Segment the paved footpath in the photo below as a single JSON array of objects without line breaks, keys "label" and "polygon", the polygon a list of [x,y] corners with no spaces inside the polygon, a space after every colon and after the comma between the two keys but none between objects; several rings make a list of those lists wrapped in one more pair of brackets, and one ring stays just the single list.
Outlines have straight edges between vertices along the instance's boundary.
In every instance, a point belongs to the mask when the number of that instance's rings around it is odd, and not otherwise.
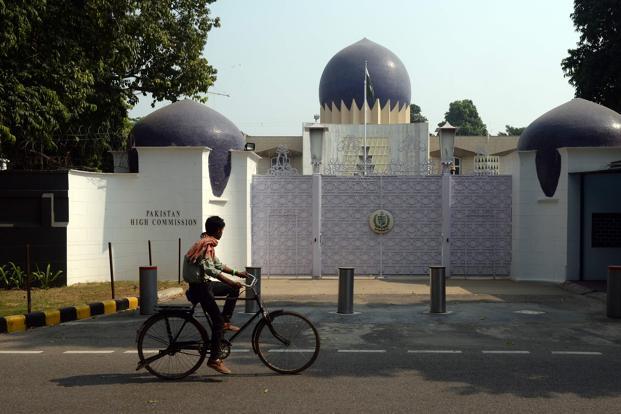
[{"label": "paved footpath", "polygon": [[[285,308],[304,313],[319,327],[323,351],[314,366],[300,376],[282,376],[271,373],[251,351],[247,333],[240,338],[227,362],[235,375],[221,376],[205,366],[183,382],[163,382],[142,371],[136,372],[135,331],[146,318],[133,311],[0,337],[0,368],[4,374],[0,402],[1,412],[168,412],[227,411],[246,412],[408,412],[616,412],[621,403],[621,322],[604,317],[604,303],[546,284],[477,280],[450,280],[447,295],[449,315],[428,314],[428,288],[423,280],[356,280],[355,315],[336,315],[337,280],[265,279],[262,288],[269,309]],[[236,313],[234,321],[242,323],[249,315]]]}]

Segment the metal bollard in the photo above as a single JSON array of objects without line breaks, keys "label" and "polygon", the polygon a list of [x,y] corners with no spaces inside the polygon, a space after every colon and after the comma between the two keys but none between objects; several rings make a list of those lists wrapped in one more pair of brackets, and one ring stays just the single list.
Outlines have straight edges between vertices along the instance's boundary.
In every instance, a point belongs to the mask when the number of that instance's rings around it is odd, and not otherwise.
[{"label": "metal bollard", "polygon": [[430,276],[430,313],[446,313],[446,287],[445,266],[429,266]]},{"label": "metal bollard", "polygon": [[[256,313],[259,309],[258,304],[254,298],[255,298],[254,292],[250,289],[246,289],[245,313]],[[260,294],[261,290],[261,267],[246,267],[246,271],[254,276],[257,280],[255,287],[256,291]],[[247,278],[246,282],[248,285],[251,281],[251,278]]]},{"label": "metal bollard", "polygon": [[354,278],[354,268],[346,267],[339,267],[339,281],[338,304],[337,313],[342,314],[353,314],[353,300]]},{"label": "metal bollard", "polygon": [[149,266],[147,267],[139,267],[139,288],[140,310],[140,314],[145,315],[150,315],[155,313],[155,307],[157,304],[157,266]]},{"label": "metal bollard", "polygon": [[608,266],[607,289],[607,316],[611,318],[621,318],[621,266]]}]

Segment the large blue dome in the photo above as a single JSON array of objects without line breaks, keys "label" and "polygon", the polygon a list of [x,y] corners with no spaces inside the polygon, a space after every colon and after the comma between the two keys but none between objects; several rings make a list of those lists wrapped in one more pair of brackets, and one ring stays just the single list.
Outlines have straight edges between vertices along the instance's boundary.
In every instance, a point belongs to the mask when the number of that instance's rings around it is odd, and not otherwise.
[{"label": "large blue dome", "polygon": [[132,129],[130,141],[133,146],[143,147],[164,146],[189,146],[208,147],[212,149],[209,158],[209,167],[210,179],[214,195],[221,196],[227,184],[231,170],[231,159],[229,149],[243,149],[245,140],[244,136],[234,124],[220,113],[206,106],[191,100],[182,100],[171,104],[152,113],[140,120]]},{"label": "large blue dome", "polygon": [[[319,87],[319,99],[322,106],[335,104],[339,108],[342,100],[349,110],[354,99],[357,106],[361,109],[364,98],[364,67],[366,59],[369,73],[374,89],[375,97],[380,99],[381,108],[390,100],[392,110],[396,106],[410,105],[411,97],[411,88],[409,75],[401,60],[390,50],[365,38],[339,51],[327,64],[322,74]],[[368,99],[370,105],[374,104]]]}]

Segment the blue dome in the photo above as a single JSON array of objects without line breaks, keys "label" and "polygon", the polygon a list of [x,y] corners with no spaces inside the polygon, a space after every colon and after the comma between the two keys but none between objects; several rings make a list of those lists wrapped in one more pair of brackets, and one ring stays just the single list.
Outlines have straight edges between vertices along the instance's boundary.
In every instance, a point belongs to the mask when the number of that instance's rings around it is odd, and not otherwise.
[{"label": "blue dome", "polygon": [[229,149],[243,149],[245,141],[243,134],[231,121],[213,109],[192,100],[181,100],[155,111],[142,119],[132,128],[130,142],[132,146],[143,147],[187,146],[196,147],[208,147],[212,149],[209,158],[209,170],[212,189],[215,196],[221,196],[228,182],[231,170],[231,159]]},{"label": "blue dome", "polygon": [[536,150],[535,161],[538,179],[543,192],[549,197],[553,196],[557,187],[561,171],[561,156],[557,149],[567,147],[604,147],[621,146],[621,115],[608,108],[581,98],[576,98],[545,113],[530,124],[521,134],[518,144],[518,150],[523,151]]},{"label": "blue dome", "polygon": [[554,149],[564,147],[588,147],[611,146],[621,146],[621,115],[606,107],[581,98],[576,98],[547,112],[531,123],[521,134],[518,144],[518,150],[525,150]]},{"label": "blue dome", "polygon": [[[365,38],[339,51],[327,64],[322,74],[319,87],[319,99],[322,106],[335,104],[338,108],[342,99],[349,110],[354,99],[357,106],[361,109],[364,98],[364,67],[366,59],[376,98],[380,99],[381,108],[390,100],[392,110],[396,106],[410,105],[411,99],[411,88],[409,74],[401,61],[393,52],[382,46]],[[374,104],[368,99],[369,105]]]}]

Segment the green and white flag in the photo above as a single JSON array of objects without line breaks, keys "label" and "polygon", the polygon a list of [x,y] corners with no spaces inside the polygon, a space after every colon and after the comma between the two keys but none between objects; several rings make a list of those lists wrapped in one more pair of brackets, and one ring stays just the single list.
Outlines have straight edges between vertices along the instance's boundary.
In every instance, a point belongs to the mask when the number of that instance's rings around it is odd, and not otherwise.
[{"label": "green and white flag", "polygon": [[365,64],[365,84],[366,90],[365,88],[366,98],[369,103],[370,101],[370,107],[374,107],[373,106],[375,102],[375,94],[371,78],[368,69]]}]

